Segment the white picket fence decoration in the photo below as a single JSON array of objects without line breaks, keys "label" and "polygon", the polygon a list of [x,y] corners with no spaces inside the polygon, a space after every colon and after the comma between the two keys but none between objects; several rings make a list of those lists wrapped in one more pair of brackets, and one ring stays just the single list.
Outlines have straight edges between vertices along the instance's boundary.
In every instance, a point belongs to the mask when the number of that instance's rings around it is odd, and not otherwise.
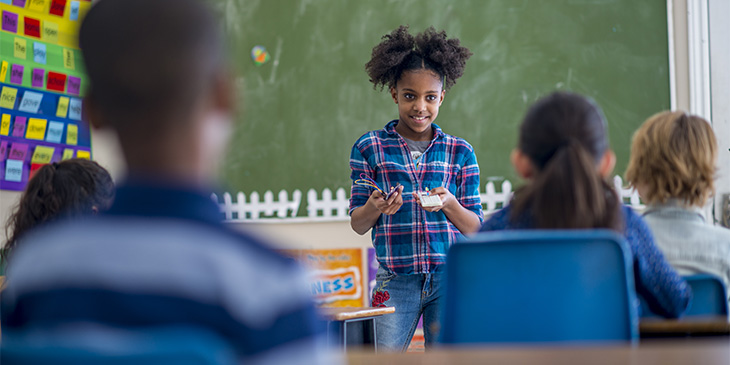
[{"label": "white picket fence decoration", "polygon": [[211,199],[219,205],[226,221],[237,222],[276,218],[283,219],[296,217],[301,203],[302,194],[300,190],[295,190],[292,194],[292,198],[290,201],[286,190],[281,190],[278,195],[278,201],[274,201],[274,194],[270,191],[264,192],[263,203],[258,192],[252,192],[249,197],[248,202],[244,193],[240,192],[237,195],[237,200],[233,203],[231,194],[227,192],[223,194],[223,202],[221,202],[215,193],[211,194]]},{"label": "white picket fence decoration", "polygon": [[487,215],[507,205],[513,194],[511,181],[504,180],[501,185],[501,192],[496,192],[495,185],[492,181],[488,182],[485,186],[486,192],[479,195],[480,196],[484,214]]},{"label": "white picket fence decoration", "polygon": [[643,210],[645,207],[645,205],[641,203],[638,193],[635,189],[631,188],[624,187],[622,179],[620,176],[616,175],[613,180],[614,180],[614,186],[624,204],[629,205],[636,210]]},{"label": "white picket fence decoration", "polygon": [[[224,193],[222,203],[216,194],[211,194],[211,199],[219,205],[225,220],[229,222],[303,222],[326,221],[344,221],[349,220],[349,198],[344,188],[339,188],[333,193],[330,189],[324,188],[320,196],[314,188],[307,191],[307,204],[305,217],[298,216],[302,195],[301,190],[295,190],[291,195],[291,201],[286,190],[281,190],[278,195],[278,200],[274,200],[274,194],[270,191],[265,191],[262,202],[258,192],[252,192],[248,197],[242,192],[238,192],[235,203],[230,193]],[[505,180],[501,184],[501,190],[497,193],[495,183],[491,181],[484,185],[485,191],[480,195],[485,217],[508,204],[513,194],[511,181]],[[613,181],[617,191],[623,202],[638,210],[645,209],[635,190],[623,187],[623,182],[620,176],[615,176]]]},{"label": "white picket fence decoration", "polygon": [[308,190],[307,195],[307,217],[314,220],[348,220],[349,201],[344,188],[338,188],[335,193],[335,198],[333,199],[331,189],[325,188],[322,192],[322,199],[318,199],[317,191],[313,189]]}]

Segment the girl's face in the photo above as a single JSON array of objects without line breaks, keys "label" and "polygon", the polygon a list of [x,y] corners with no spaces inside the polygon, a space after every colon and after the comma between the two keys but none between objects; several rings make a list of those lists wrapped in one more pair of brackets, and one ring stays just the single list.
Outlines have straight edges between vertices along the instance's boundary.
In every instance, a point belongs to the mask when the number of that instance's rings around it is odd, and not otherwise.
[{"label": "girl's face", "polygon": [[417,141],[431,140],[433,136],[431,125],[436,119],[440,106],[444,100],[445,92],[442,88],[442,83],[440,78],[434,71],[424,70],[404,71],[395,88],[391,88],[391,94],[399,109],[399,121],[396,130],[402,137]]}]

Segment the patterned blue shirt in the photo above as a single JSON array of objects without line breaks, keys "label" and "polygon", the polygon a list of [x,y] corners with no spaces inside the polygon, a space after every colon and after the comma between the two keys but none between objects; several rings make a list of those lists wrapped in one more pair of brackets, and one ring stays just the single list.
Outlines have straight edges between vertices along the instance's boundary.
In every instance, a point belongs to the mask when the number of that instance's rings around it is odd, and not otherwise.
[{"label": "patterned blue shirt", "polygon": [[[635,284],[637,292],[648,304],[650,308],[654,313],[667,317],[678,317],[685,311],[691,298],[691,289],[668,263],[655,243],[651,232],[644,220],[632,211],[630,207],[624,206],[622,210],[625,220],[625,228],[624,235],[632,252]],[[511,207],[508,206],[497,212],[482,225],[481,231],[488,231],[518,229],[529,229],[534,227],[533,218],[527,213],[515,222],[511,220]]]},{"label": "patterned blue shirt", "polygon": [[403,185],[403,204],[397,213],[390,216],[381,214],[372,230],[372,238],[378,260],[386,269],[398,274],[413,274],[442,272],[448,248],[462,237],[461,233],[447,218],[443,212],[427,212],[419,206],[411,192],[443,187],[450,191],[463,207],[475,213],[481,221],[483,216],[479,192],[479,169],[474,151],[471,145],[464,140],[444,133],[436,124],[432,124],[434,136],[429,146],[420,158],[416,167],[406,142],[395,130],[398,120],[393,120],[382,129],[366,133],[353,146],[350,159],[351,175],[353,182],[350,201],[350,212],[366,203],[371,193],[371,188],[354,184],[362,173],[375,180],[385,190],[399,183]]}]

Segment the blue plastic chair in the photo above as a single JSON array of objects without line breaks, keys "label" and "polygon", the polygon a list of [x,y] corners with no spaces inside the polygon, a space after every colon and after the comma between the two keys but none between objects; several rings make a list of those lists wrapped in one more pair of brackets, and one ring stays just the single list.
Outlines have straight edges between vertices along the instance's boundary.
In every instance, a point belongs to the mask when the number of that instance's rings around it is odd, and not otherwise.
[{"label": "blue plastic chair", "polygon": [[638,317],[630,251],[623,238],[608,230],[522,230],[480,233],[467,241],[453,245],[447,256],[446,283],[442,311],[440,342],[446,344],[523,343],[543,342],[562,343],[609,341],[626,341],[635,343],[638,338]]},{"label": "blue plastic chair", "polygon": [[104,328],[76,331],[57,330],[52,332],[13,333],[3,333],[2,347],[0,347],[0,363],[7,365],[21,364],[26,365],[56,364],[69,365],[156,365],[160,364],[191,365],[219,365],[236,363],[235,355],[227,342],[211,332],[195,328],[166,327],[140,330],[125,330]]},{"label": "blue plastic chair", "polygon": [[[684,314],[679,320],[695,316],[728,315],[728,298],[726,288],[722,280],[715,276],[707,274],[695,274],[697,275],[685,276],[684,278],[692,289],[693,294],[693,298]],[[649,308],[646,302],[642,299],[641,304],[641,318],[652,317],[658,317]]]}]

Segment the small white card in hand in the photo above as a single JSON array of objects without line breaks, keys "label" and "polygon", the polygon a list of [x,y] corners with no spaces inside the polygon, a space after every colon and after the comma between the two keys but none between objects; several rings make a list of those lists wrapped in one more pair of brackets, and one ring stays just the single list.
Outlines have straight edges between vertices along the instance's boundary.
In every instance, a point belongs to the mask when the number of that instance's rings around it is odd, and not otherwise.
[{"label": "small white card in hand", "polygon": [[419,192],[419,197],[421,202],[421,206],[426,207],[432,207],[441,206],[442,202],[439,196],[437,195],[431,195],[430,196],[428,192]]}]

